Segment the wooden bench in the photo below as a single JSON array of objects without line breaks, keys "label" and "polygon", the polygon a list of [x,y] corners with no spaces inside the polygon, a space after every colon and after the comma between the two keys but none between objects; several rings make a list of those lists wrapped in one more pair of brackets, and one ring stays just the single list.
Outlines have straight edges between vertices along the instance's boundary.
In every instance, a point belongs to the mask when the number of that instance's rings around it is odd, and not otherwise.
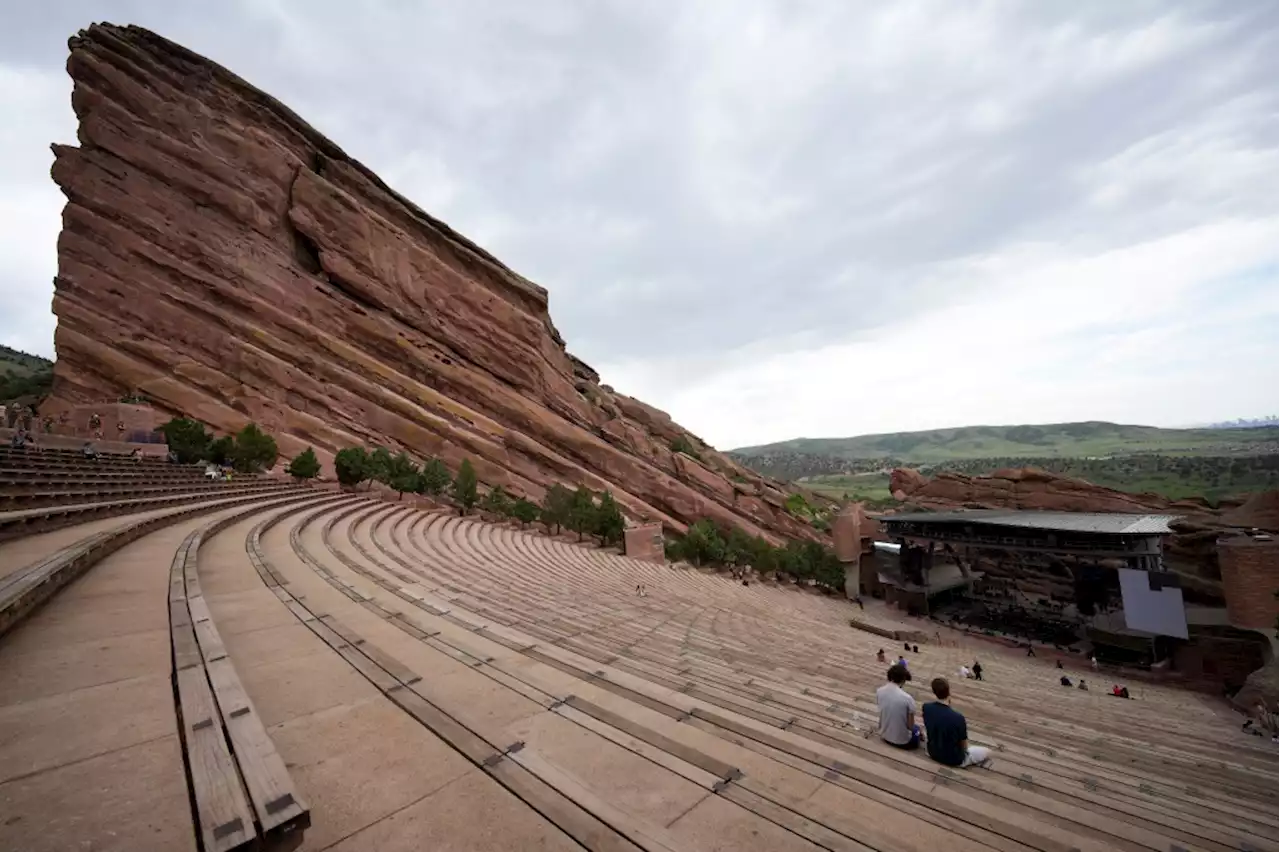
[{"label": "wooden bench", "polygon": [[175,554],[170,571],[169,604],[175,700],[191,794],[198,820],[197,831],[205,852],[259,849],[291,849],[300,844],[312,818],[245,689],[226,651],[199,585],[198,558],[204,540],[227,526],[268,507],[258,505],[214,521],[189,534]]}]

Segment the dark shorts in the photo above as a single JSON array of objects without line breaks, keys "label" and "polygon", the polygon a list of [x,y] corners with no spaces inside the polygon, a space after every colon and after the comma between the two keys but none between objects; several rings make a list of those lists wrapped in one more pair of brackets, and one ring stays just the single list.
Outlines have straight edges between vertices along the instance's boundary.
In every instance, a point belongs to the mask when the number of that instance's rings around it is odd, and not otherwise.
[{"label": "dark shorts", "polygon": [[902,750],[917,750],[921,743],[920,737],[918,733],[913,731],[912,738],[907,743],[903,744],[892,743],[885,740],[886,744]]}]

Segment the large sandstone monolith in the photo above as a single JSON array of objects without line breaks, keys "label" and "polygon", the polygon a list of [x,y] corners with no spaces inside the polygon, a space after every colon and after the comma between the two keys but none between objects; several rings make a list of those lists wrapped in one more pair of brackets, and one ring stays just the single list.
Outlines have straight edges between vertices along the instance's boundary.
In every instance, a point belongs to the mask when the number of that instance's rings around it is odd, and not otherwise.
[{"label": "large sandstone monolith", "polygon": [[[536,499],[555,481],[610,491],[631,517],[646,516],[677,532],[700,517],[778,542],[784,536],[819,537],[768,499],[782,490],[707,446],[657,409],[612,391],[589,366],[569,354],[548,313],[548,293],[402,196],[282,104],[220,66],[144,29],[95,24],[71,39],[69,62],[80,146],[54,145],[53,177],[66,195],[54,303],[57,318],[54,405],[65,407],[142,392],[163,416],[190,415],[226,434],[253,420],[275,435],[285,457],[313,445],[326,467],[338,449],[358,443],[441,457],[452,467],[470,457],[482,483]],[[671,445],[696,447],[700,463],[678,458]],[[735,482],[766,499],[742,495]]]}]

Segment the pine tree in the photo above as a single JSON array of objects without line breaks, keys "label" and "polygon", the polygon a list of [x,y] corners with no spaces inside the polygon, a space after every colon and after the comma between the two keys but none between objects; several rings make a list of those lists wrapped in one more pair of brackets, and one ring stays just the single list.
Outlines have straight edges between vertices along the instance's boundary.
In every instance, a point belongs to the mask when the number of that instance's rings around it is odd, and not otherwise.
[{"label": "pine tree", "polygon": [[475,506],[477,499],[477,477],[473,467],[468,459],[463,459],[457,475],[453,483],[452,496],[459,506],[460,514],[465,515]]},{"label": "pine tree", "polygon": [[621,543],[623,539],[625,528],[625,520],[618,505],[611,492],[605,491],[600,498],[599,504],[595,507],[593,529],[593,533],[599,537],[602,546],[609,546]]},{"label": "pine tree", "polygon": [[500,517],[508,517],[512,510],[512,503],[502,486],[498,485],[490,489],[481,504],[483,510]]},{"label": "pine tree", "polygon": [[567,526],[578,534],[578,540],[582,541],[585,534],[593,530],[595,521],[595,507],[593,491],[581,486],[572,495],[568,515]]},{"label": "pine tree", "polygon": [[348,486],[355,486],[369,478],[369,462],[368,455],[362,447],[348,447],[339,451],[335,456],[334,463],[335,473],[340,484]]},{"label": "pine tree", "polygon": [[398,497],[402,497],[403,493],[415,491],[418,484],[420,471],[416,464],[409,458],[405,452],[401,451],[388,462],[386,484],[398,492]]},{"label": "pine tree", "polygon": [[314,479],[320,473],[320,464],[313,449],[309,447],[296,456],[290,463],[287,469],[287,473],[299,481]]},{"label": "pine tree", "polygon": [[450,485],[452,478],[447,467],[440,459],[434,457],[427,460],[423,465],[419,475],[417,492],[433,496],[441,494]]},{"label": "pine tree", "polygon": [[559,533],[561,528],[568,524],[569,508],[572,502],[572,493],[557,482],[546,493],[540,508],[540,519],[550,534],[555,535]]},{"label": "pine tree", "polygon": [[256,472],[273,467],[278,457],[278,449],[275,440],[269,435],[265,433],[254,423],[249,423],[236,434],[230,454],[231,460],[237,470],[243,472]]}]

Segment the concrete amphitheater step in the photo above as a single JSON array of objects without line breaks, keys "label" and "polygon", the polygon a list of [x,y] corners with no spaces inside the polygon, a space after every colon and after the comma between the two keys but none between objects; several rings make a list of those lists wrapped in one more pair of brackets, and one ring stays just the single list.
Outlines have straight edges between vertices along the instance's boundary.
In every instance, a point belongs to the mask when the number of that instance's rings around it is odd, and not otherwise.
[{"label": "concrete amphitheater step", "polygon": [[[0,649],[0,809],[4,814],[5,847],[27,850],[82,848],[133,850],[195,849],[180,738],[174,715],[166,588],[171,560],[188,533],[207,522],[207,517],[187,518],[130,543],[106,557],[3,639]],[[220,514],[234,514],[242,508],[221,508]]]},{"label": "concrete amphitheater step", "polygon": [[[1124,832],[1125,829],[1124,828],[1120,828],[1121,832]],[[1184,837],[1179,839],[1188,839]],[[1196,830],[1196,828],[1192,828],[1192,830]],[[1223,838],[1218,838],[1221,839]]]}]

